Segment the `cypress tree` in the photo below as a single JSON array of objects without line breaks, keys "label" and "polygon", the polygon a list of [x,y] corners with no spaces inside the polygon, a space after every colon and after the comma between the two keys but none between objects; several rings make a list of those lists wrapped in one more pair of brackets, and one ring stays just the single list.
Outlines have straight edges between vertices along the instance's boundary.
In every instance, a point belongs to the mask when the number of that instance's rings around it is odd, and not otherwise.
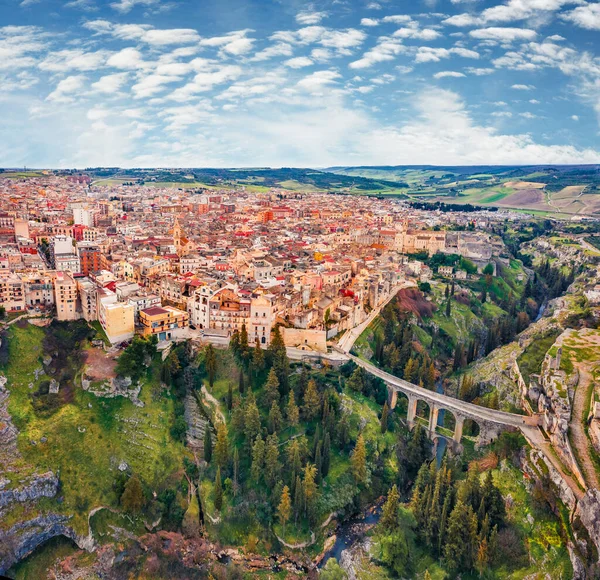
[{"label": "cypress tree", "polygon": [[356,445],[351,457],[352,472],[357,482],[364,484],[367,480],[367,467],[366,448],[364,438],[361,432],[357,439]]},{"label": "cypress tree", "polygon": [[219,467],[224,468],[226,467],[229,460],[229,446],[227,434],[227,428],[225,423],[219,423],[217,427],[217,441],[215,447],[215,458]]},{"label": "cypress tree", "polygon": [[282,415],[278,404],[273,400],[269,413],[268,420],[269,429],[271,433],[275,433],[280,431],[283,421]]},{"label": "cypress tree", "polygon": [[387,402],[387,400],[384,404],[381,417],[380,422],[381,433],[384,434],[386,433],[388,425],[389,408]]},{"label": "cypress tree", "polygon": [[216,510],[220,511],[222,507],[223,497],[222,485],[221,476],[221,471],[219,466],[217,468],[215,479],[214,496],[214,505]]},{"label": "cypress tree", "polygon": [[252,448],[251,476],[254,482],[257,484],[260,482],[261,477],[263,473],[265,453],[265,445],[263,439],[259,435],[256,439]]},{"label": "cypress tree", "polygon": [[238,385],[238,390],[240,394],[243,394],[245,390],[245,386],[244,373],[242,369],[240,369]]},{"label": "cypress tree", "polygon": [[228,387],[227,402],[227,407],[230,412],[232,410],[233,402],[233,391],[231,383],[230,383]]},{"label": "cypress tree", "polygon": [[273,402],[279,402],[280,397],[279,386],[279,381],[274,369],[272,368],[269,373],[265,387],[265,392],[266,400],[270,406]]},{"label": "cypress tree", "polygon": [[294,392],[290,390],[288,402],[286,409],[286,413],[288,422],[291,427],[297,426],[299,422],[299,410],[297,405],[296,405]]},{"label": "cypress tree", "polygon": [[331,455],[331,444],[329,432],[327,432],[324,438],[322,458],[322,464],[321,469],[323,477],[327,477],[329,472]]},{"label": "cypress tree", "polygon": [[277,509],[278,517],[283,529],[283,533],[285,536],[285,529],[287,521],[290,519],[292,507],[291,502],[290,493],[287,484],[283,489],[280,502]]},{"label": "cypress tree", "polygon": [[308,421],[313,420],[318,415],[320,407],[320,398],[315,381],[311,379],[308,383],[304,396],[304,402],[303,411]]},{"label": "cypress tree", "polygon": [[212,458],[212,442],[211,429],[207,424],[205,431],[204,438],[203,446],[204,444],[204,458],[207,463],[210,463]]},{"label": "cypress tree", "polygon": [[394,485],[389,492],[385,503],[382,510],[381,524],[385,529],[390,531],[396,529],[399,523],[398,518],[399,501],[400,497],[396,485]]}]

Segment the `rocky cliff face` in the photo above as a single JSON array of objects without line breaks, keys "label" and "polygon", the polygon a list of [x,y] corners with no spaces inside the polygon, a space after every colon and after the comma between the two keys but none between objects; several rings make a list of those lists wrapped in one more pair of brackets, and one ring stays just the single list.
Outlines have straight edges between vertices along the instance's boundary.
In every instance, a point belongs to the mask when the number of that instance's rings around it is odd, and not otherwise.
[{"label": "rocky cliff face", "polygon": [[12,489],[2,490],[2,482],[0,482],[0,508],[3,508],[14,502],[20,502],[35,501],[43,497],[54,497],[58,491],[59,481],[52,471],[41,475],[34,475],[24,486]]}]

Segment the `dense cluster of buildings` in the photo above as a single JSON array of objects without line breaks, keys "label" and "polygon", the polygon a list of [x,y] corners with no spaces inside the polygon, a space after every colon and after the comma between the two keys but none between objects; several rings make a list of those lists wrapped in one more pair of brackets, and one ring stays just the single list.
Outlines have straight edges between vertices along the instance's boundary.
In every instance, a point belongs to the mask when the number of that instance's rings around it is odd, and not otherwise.
[{"label": "dense cluster of buildings", "polygon": [[485,232],[490,220],[499,218],[493,214],[443,214],[415,210],[397,201],[313,193],[301,194],[275,190],[258,194],[244,189],[190,191],[158,188],[145,185],[94,185],[86,175],[70,179],[51,174],[19,180],[0,177],[0,304],[9,312],[29,311],[50,312],[59,320],[82,319],[99,322],[111,343],[125,342],[137,332],[167,340],[191,333],[226,338],[245,324],[251,342],[268,345],[274,324],[281,323],[288,344],[308,347],[360,323],[402,283],[428,279],[433,273],[415,254],[456,253],[483,267],[503,251],[501,241]]}]

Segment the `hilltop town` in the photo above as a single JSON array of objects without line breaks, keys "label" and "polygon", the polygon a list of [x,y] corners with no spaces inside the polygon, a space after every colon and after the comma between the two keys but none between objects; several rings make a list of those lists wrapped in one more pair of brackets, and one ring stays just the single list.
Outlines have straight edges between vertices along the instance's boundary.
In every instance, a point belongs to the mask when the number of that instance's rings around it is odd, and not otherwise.
[{"label": "hilltop town", "polygon": [[[371,310],[381,305],[398,286],[428,281],[433,272],[424,262],[409,256],[434,253],[457,254],[475,264],[480,271],[495,259],[508,258],[501,239],[489,233],[489,224],[523,220],[519,214],[484,211],[469,214],[420,211],[393,201],[320,194],[301,194],[275,190],[263,194],[238,190],[209,190],[192,194],[184,190],[128,185],[92,185],[85,174],[64,177],[49,175],[24,180],[0,179],[0,302],[7,312],[52,312],[59,321],[82,319],[99,322],[112,345],[130,340],[136,334],[156,334],[160,340],[198,335],[227,338],[245,322],[252,342],[268,345],[274,323],[286,322],[285,344],[324,351],[326,339],[363,322]],[[448,276],[465,279],[468,271],[446,267]]]},{"label": "hilltop town", "polygon": [[600,542],[600,403],[598,353],[600,346],[600,225],[592,219],[562,221],[506,209],[413,202],[401,196],[351,195],[298,188],[97,179],[93,172],[43,171],[0,174],[0,571],[16,578],[197,578],[212,577],[441,578],[477,573],[494,578],[593,578],[598,574]]}]

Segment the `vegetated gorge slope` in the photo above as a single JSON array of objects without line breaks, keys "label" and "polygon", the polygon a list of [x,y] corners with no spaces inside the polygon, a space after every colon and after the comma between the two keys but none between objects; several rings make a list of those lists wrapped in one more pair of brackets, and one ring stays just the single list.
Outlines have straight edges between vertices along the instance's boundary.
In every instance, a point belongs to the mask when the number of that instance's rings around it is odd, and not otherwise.
[{"label": "vegetated gorge slope", "polygon": [[[533,450],[518,433],[505,433],[493,445],[477,449],[477,425],[465,425],[464,454],[435,461],[426,431],[427,408],[418,409],[417,425],[409,431],[402,402],[391,412],[384,383],[349,363],[337,369],[324,362],[310,366],[289,361],[279,331],[266,351],[248,344],[246,333],[235,334],[227,351],[187,341],[159,354],[152,340],[137,338],[123,351],[93,346],[95,331],[84,322],[38,325],[24,319],[3,330],[1,351],[0,424],[2,471],[0,494],[1,570],[32,554],[9,571],[15,577],[191,578],[244,576],[303,577],[322,562],[323,577],[439,577],[485,573],[492,578],[521,578],[540,574],[555,578],[580,578],[596,576],[600,532],[596,491],[598,430],[595,406],[598,327],[598,262],[600,254],[567,234],[539,236],[529,223],[519,230],[503,232],[507,243],[519,236],[519,258],[508,256],[481,270],[456,256],[425,256],[436,275],[430,280],[400,293],[356,343],[356,352],[397,375],[488,407],[545,413],[543,449]],[[444,279],[438,268],[450,264],[467,274],[463,280]],[[453,418],[448,412],[438,430],[450,435]],[[336,536],[355,538],[338,554]],[[358,515],[349,531],[342,523]],[[56,536],[74,541],[45,543]]]}]

